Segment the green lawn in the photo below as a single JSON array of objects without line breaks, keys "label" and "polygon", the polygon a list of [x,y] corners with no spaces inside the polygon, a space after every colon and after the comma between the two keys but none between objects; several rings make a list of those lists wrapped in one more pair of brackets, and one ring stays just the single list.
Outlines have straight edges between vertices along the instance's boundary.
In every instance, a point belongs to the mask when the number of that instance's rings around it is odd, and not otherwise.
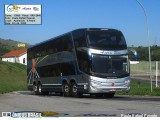
[{"label": "green lawn", "polygon": [[[147,61],[141,61],[137,64],[131,64],[130,66],[131,70],[130,68],[131,72],[131,75],[144,76],[149,76],[150,71],[149,70],[149,62]],[[156,62],[154,61],[153,60],[151,64],[152,68],[152,75],[155,76],[156,74]],[[160,71],[160,61],[158,61],[158,67],[159,65],[158,70],[158,71]],[[159,76],[160,76],[160,72],[159,72]]]},{"label": "green lawn", "polygon": [[26,74],[26,67],[27,66],[16,63],[9,63],[0,61],[0,93],[5,93],[18,90],[25,90],[27,89]]},{"label": "green lawn", "polygon": [[131,95],[146,96],[160,96],[160,87],[158,87],[156,88],[154,84],[153,87],[152,92],[151,93],[151,88],[150,83],[140,82],[133,80],[131,80],[131,88],[129,92],[127,93],[119,92],[116,94],[121,95]]}]

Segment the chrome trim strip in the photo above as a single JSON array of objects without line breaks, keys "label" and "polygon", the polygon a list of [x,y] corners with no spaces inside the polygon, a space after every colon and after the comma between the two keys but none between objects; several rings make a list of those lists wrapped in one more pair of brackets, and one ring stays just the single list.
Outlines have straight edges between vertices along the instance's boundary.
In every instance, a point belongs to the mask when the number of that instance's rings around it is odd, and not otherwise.
[{"label": "chrome trim strip", "polygon": [[96,54],[109,55],[119,55],[128,54],[128,50],[100,50],[89,48],[91,49],[89,49],[91,53]]}]

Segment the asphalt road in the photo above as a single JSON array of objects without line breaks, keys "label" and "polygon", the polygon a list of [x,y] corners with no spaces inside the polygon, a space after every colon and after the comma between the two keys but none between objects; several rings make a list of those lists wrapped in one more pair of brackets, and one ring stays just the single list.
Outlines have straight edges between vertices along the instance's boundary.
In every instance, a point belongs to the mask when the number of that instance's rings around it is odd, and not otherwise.
[{"label": "asphalt road", "polygon": [[33,111],[42,112],[49,111],[54,113],[58,116],[87,116],[91,117],[100,116],[109,116],[118,117],[126,115],[131,115],[133,116],[138,115],[149,116],[151,115],[160,117],[160,97],[141,97],[133,96],[135,97],[123,96],[116,96],[113,98],[98,98],[87,96],[87,95],[81,98],[76,98],[59,96],[57,95],[41,96],[33,95],[33,93],[28,91],[17,91],[19,92],[14,92],[0,95],[0,116],[2,116],[1,112],[10,112]]}]

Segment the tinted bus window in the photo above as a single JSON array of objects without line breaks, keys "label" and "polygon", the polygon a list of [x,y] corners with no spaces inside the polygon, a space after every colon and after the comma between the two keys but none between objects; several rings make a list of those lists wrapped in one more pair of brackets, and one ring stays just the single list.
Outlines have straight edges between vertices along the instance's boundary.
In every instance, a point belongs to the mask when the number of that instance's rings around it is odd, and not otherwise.
[{"label": "tinted bus window", "polygon": [[85,33],[83,30],[78,30],[80,31],[74,31],[73,34],[74,43],[76,48],[81,47],[86,47],[87,46],[86,42]]},{"label": "tinted bus window", "polygon": [[121,32],[113,31],[88,31],[87,34],[87,42],[89,47],[99,49],[108,50],[106,49],[110,50],[119,49],[117,50],[123,49],[121,50],[126,49],[127,49],[127,46],[124,38]]},{"label": "tinted bus window", "polygon": [[55,77],[60,75],[60,65],[59,64],[56,64],[52,65],[44,66],[40,67],[40,77]]}]

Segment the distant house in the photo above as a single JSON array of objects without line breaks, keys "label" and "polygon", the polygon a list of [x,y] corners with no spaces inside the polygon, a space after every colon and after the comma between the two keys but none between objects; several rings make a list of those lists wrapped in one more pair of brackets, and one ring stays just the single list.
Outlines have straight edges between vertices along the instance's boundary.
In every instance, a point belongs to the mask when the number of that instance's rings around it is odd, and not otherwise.
[{"label": "distant house", "polygon": [[2,61],[11,62],[16,63],[20,63],[26,65],[27,65],[27,50],[14,50],[12,51],[7,53],[2,56]]}]

